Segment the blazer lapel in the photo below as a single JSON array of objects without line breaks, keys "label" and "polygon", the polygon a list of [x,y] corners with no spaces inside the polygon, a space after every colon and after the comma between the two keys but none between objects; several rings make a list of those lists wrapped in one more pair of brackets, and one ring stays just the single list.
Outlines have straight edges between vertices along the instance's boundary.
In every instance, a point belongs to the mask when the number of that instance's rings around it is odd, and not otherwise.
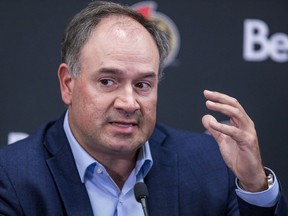
[{"label": "blazer lapel", "polygon": [[164,144],[164,140],[166,139],[166,135],[156,128],[149,142],[153,160],[153,166],[145,179],[149,192],[148,205],[149,211],[151,216],[166,215],[171,215],[175,216],[179,215],[178,204],[178,183],[177,154],[170,149],[167,148]]},{"label": "blazer lapel", "polygon": [[90,203],[89,197],[84,184],[81,182],[71,149],[64,132],[63,125],[63,118],[62,118],[56,122],[56,123],[47,133],[46,140],[44,144],[48,150],[52,155],[47,161],[48,166],[54,179],[60,195],[63,201],[68,216],[93,215],[92,209]]}]

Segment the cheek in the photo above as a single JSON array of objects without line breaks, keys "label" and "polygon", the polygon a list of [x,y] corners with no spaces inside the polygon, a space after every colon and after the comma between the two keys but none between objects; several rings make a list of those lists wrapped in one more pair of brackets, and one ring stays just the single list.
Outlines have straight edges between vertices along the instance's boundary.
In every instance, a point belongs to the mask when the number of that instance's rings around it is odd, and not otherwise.
[{"label": "cheek", "polygon": [[151,121],[155,121],[156,119],[156,115],[157,101],[157,97],[155,97],[151,100],[147,101],[143,103],[143,107],[144,117],[145,115],[147,120],[148,119]]},{"label": "cheek", "polygon": [[72,99],[72,108],[76,111],[78,115],[88,119],[96,116],[98,111],[99,111],[99,107],[97,107],[101,105],[101,102],[98,102],[98,98],[95,94],[91,89],[89,89],[87,85],[83,85],[79,84],[75,90]]},{"label": "cheek", "polygon": [[150,137],[154,129],[156,122],[156,100],[152,102],[151,101],[145,104],[144,111],[143,116],[144,114],[144,124],[143,131],[147,137]]}]

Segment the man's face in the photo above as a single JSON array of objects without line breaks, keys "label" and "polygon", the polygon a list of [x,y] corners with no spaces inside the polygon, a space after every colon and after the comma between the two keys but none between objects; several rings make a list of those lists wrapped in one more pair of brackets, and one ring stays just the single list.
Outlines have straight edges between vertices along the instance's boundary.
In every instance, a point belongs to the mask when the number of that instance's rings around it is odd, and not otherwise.
[{"label": "man's face", "polygon": [[156,44],[150,34],[139,24],[130,18],[111,16],[101,21],[94,31],[81,51],[80,58],[81,69],[80,74],[76,79],[72,78],[69,84],[71,91],[68,97],[62,100],[69,105],[69,118],[70,126],[75,137],[82,147],[96,158],[111,155],[120,155],[133,156],[139,147],[144,144],[151,134],[155,126],[159,62],[159,53]]}]

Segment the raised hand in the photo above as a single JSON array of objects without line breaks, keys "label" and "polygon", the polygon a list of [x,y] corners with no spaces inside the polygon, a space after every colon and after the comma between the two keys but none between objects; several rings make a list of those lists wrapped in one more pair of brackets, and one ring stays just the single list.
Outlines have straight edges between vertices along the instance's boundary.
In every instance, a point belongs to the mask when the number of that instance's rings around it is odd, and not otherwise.
[{"label": "raised hand", "polygon": [[202,122],[204,126],[215,139],[219,146],[223,158],[228,167],[232,170],[239,180],[240,185],[244,190],[252,192],[262,191],[268,188],[267,184],[266,177],[262,163],[259,147],[257,135],[254,124],[241,105],[236,99],[222,93],[205,90],[204,95],[207,100],[206,105],[209,110],[212,110],[223,114],[230,118],[230,124],[219,123],[212,115],[203,115]]}]

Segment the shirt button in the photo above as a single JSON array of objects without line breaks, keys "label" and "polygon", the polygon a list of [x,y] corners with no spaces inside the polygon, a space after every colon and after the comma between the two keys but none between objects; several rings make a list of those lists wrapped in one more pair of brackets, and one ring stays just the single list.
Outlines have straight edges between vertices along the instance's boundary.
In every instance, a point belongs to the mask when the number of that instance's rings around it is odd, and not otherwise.
[{"label": "shirt button", "polygon": [[101,168],[97,168],[96,172],[99,174],[103,174],[101,173],[103,172]]}]

